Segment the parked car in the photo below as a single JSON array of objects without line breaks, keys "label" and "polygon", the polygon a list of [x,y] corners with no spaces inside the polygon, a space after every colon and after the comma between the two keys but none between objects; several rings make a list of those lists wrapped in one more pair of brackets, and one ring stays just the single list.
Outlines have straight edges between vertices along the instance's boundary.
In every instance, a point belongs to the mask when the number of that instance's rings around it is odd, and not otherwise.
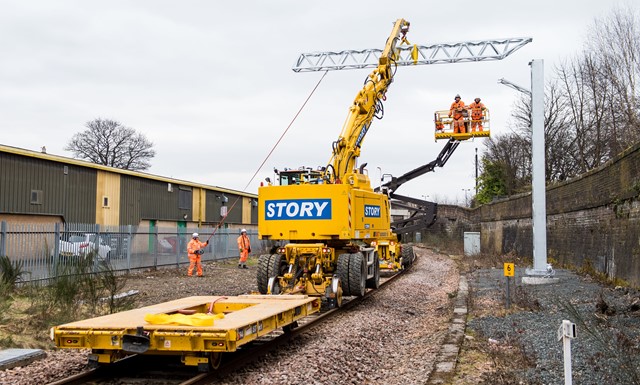
[{"label": "parked car", "polygon": [[64,257],[81,257],[85,258],[92,252],[97,252],[97,257],[103,260],[107,260],[110,258],[111,248],[103,238],[99,238],[98,244],[96,247],[96,241],[97,235],[88,233],[81,235],[71,235],[66,241],[62,239],[59,240],[59,256]]}]

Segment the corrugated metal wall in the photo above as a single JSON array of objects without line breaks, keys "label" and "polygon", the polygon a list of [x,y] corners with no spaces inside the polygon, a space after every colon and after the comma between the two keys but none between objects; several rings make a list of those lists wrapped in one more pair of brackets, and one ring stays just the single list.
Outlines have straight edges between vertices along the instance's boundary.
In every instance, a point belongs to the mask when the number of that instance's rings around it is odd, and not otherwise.
[{"label": "corrugated metal wall", "polygon": [[122,174],[120,181],[120,218],[121,224],[136,224],[140,222],[141,188],[140,179]]},{"label": "corrugated metal wall", "polygon": [[62,182],[67,184],[66,188],[66,210],[65,221],[69,222],[90,223],[95,222],[96,214],[95,205],[97,174],[97,170],[88,168],[69,165],[68,168],[67,182]]},{"label": "corrugated metal wall", "polygon": [[207,222],[214,223],[218,223],[222,218],[220,214],[220,210],[222,206],[222,193],[215,191],[211,191],[207,190],[206,193],[206,208],[205,217]]},{"label": "corrugated metal wall", "polygon": [[84,222],[95,222],[96,170],[88,169],[71,165],[64,165],[57,162],[5,153],[0,153],[0,212],[12,213],[52,215],[64,215],[65,221]]},{"label": "corrugated metal wall", "polygon": [[179,209],[178,201],[180,193],[179,186],[172,185],[170,190],[167,182],[153,180],[149,180],[127,175],[122,175],[120,186],[120,220],[121,224],[138,224],[141,219],[170,220],[182,220],[184,214],[187,214],[189,219],[191,218],[191,209]]}]

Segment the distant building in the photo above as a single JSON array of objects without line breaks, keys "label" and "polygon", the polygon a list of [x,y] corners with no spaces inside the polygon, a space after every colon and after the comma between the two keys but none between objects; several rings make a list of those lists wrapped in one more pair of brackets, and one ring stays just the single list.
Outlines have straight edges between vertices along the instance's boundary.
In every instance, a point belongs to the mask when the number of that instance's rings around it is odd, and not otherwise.
[{"label": "distant building", "polygon": [[216,225],[228,213],[225,223],[231,227],[250,227],[257,225],[257,195],[233,190],[100,165],[84,161],[48,154],[44,150],[40,152],[0,145],[0,221],[23,223],[53,223],[58,222],[81,223],[94,223],[102,226],[139,225],[154,227],[160,225],[184,227]]}]

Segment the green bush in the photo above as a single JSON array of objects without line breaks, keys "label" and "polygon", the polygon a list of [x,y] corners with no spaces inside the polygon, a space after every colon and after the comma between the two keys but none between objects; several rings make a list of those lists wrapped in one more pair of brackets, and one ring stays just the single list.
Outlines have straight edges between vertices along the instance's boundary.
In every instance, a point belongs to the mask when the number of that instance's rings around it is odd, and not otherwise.
[{"label": "green bush", "polygon": [[2,286],[3,290],[8,290],[12,292],[15,288],[16,284],[21,278],[24,274],[23,265],[23,261],[11,261],[8,256],[0,256],[0,283]]},{"label": "green bush", "polygon": [[30,311],[43,327],[69,322],[82,318],[92,317],[131,308],[133,300],[129,297],[118,298],[116,294],[123,290],[126,282],[122,276],[118,276],[111,266],[107,261],[97,261],[95,253],[91,253],[86,257],[59,261],[51,273],[52,278],[46,286],[31,285],[29,297],[31,301]]}]

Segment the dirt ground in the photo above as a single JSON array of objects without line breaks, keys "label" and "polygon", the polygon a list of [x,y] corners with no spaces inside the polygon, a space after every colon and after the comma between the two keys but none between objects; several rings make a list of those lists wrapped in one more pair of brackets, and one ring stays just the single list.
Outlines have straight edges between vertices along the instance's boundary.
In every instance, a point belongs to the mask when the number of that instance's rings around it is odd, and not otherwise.
[{"label": "dirt ground", "polygon": [[228,295],[233,296],[257,291],[256,274],[256,267],[257,259],[251,258],[248,262],[249,269],[238,269],[236,259],[213,262],[204,262],[203,267],[204,277],[187,277],[187,267],[183,266],[177,269],[173,267],[151,271],[135,272],[127,278],[124,291],[135,290],[140,291],[136,296],[135,307],[147,306],[172,299],[201,295]]}]

